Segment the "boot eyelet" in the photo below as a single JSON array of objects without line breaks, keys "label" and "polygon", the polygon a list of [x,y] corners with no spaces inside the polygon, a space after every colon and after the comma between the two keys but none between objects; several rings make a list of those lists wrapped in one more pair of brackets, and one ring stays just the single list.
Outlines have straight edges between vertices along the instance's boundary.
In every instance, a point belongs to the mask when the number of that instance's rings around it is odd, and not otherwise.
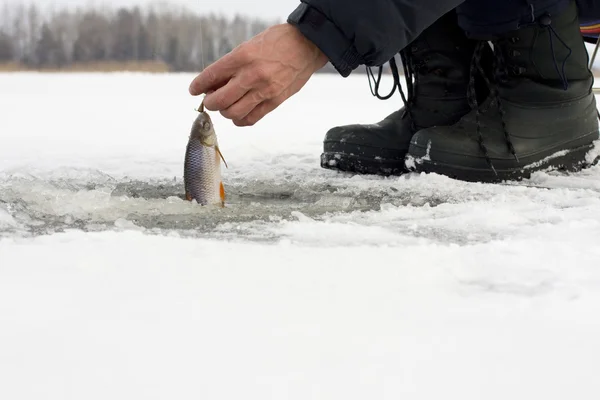
[{"label": "boot eyelet", "polygon": [[509,54],[511,58],[512,57],[517,57],[521,55],[521,53],[517,50],[510,50]]},{"label": "boot eyelet", "polygon": [[527,69],[523,67],[517,66],[516,66],[512,68],[512,70],[513,74],[517,76],[523,75],[526,71]]},{"label": "boot eyelet", "polygon": [[520,40],[520,38],[518,37],[511,37],[509,40],[510,42],[514,44],[519,42]]},{"label": "boot eyelet", "polygon": [[550,16],[547,13],[539,18],[539,24],[544,27],[550,26],[552,24],[552,20]]}]

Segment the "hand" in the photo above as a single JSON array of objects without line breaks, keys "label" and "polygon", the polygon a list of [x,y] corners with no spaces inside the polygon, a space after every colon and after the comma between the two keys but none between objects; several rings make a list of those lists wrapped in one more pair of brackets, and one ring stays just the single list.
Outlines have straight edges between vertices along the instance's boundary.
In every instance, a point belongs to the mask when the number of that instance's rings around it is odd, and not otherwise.
[{"label": "hand", "polygon": [[302,35],[296,27],[288,23],[273,26],[238,47],[208,67],[194,79],[188,91],[193,95],[208,93],[204,100],[205,108],[212,111],[218,111],[225,117],[232,120],[236,126],[252,126],[301,89],[313,74],[327,63],[327,58],[316,46]]}]

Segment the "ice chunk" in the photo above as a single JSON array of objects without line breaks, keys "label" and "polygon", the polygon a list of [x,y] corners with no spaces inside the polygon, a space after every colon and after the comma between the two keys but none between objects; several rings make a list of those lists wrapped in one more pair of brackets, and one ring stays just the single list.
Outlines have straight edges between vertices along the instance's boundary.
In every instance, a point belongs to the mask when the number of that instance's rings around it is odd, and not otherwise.
[{"label": "ice chunk", "polygon": [[0,204],[0,231],[4,229],[11,228],[18,226],[18,224],[15,219],[11,216],[2,204]]}]

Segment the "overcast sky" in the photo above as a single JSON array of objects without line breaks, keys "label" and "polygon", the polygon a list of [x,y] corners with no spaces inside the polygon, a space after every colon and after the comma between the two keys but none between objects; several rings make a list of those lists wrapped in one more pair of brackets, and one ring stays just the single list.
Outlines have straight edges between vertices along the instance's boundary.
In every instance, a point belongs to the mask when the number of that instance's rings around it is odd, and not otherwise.
[{"label": "overcast sky", "polygon": [[[163,0],[162,3],[170,3],[183,5],[200,13],[218,12],[222,12],[228,15],[232,15],[236,13],[266,18],[278,18],[284,20],[289,14],[300,2],[299,0]],[[157,3],[157,0],[25,0],[26,3],[33,3],[45,6],[59,5],[80,6],[84,6],[88,4],[108,4],[118,6],[142,5],[146,4]],[[0,0],[0,4],[7,1],[10,3],[23,3],[23,0]]]}]

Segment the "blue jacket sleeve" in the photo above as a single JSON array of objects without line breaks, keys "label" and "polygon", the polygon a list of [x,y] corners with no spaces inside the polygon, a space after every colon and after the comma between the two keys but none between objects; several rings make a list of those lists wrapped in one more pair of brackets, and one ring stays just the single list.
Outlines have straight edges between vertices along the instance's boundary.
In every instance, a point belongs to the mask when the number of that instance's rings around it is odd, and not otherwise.
[{"label": "blue jacket sleeve", "polygon": [[390,60],[393,56],[409,44],[423,31],[446,13],[460,5],[465,0],[300,0],[303,2],[288,16],[288,23],[295,25],[301,33],[322,50],[340,74],[345,77],[360,65],[379,66]]}]

